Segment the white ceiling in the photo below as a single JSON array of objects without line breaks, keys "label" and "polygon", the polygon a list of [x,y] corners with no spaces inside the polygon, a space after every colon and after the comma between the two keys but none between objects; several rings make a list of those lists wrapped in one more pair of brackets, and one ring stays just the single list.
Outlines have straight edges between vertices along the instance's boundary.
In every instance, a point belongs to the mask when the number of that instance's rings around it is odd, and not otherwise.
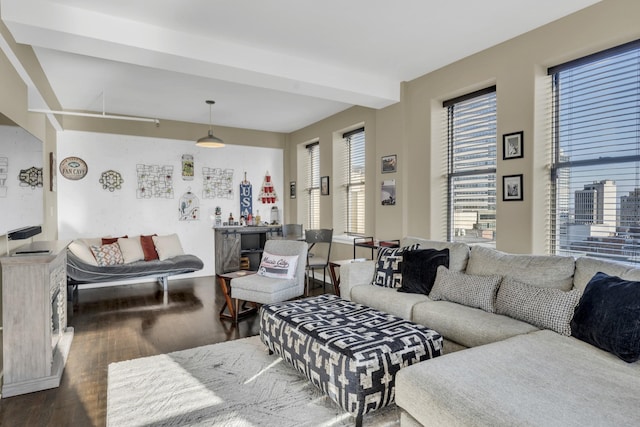
[{"label": "white ceiling", "polygon": [[[204,100],[214,99],[213,124],[217,125],[280,132],[291,132],[355,105],[380,108],[399,102],[400,84],[598,2],[594,0],[398,0],[167,0],[1,0],[0,11],[3,20],[18,43],[32,45],[58,99],[65,110],[82,110],[202,123],[209,122],[209,109]],[[31,104],[29,108],[49,108]]]}]

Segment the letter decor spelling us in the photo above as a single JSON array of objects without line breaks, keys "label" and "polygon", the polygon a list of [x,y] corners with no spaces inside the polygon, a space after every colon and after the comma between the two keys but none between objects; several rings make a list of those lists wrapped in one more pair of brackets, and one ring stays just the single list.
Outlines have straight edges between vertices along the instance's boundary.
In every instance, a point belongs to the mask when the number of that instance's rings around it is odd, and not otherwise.
[{"label": "letter decor spelling us", "polygon": [[73,180],[79,180],[85,177],[88,171],[87,165],[85,161],[78,157],[68,157],[60,162],[59,168],[61,175],[68,179]]}]

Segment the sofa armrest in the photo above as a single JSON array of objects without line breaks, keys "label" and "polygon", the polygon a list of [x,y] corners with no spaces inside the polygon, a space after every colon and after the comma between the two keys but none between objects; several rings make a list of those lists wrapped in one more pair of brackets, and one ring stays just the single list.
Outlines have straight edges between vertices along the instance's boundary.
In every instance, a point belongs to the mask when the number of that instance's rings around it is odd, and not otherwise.
[{"label": "sofa armrest", "polygon": [[362,261],[347,263],[340,266],[340,296],[345,299],[351,300],[351,290],[354,286],[361,285],[366,285],[371,283],[375,270],[375,261],[370,260],[366,261]]}]

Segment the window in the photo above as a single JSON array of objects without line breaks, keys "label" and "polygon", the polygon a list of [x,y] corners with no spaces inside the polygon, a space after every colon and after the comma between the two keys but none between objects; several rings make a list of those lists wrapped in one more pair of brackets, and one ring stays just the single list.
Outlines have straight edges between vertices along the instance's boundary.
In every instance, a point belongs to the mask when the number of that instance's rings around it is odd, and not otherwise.
[{"label": "window", "polygon": [[343,134],[343,140],[337,154],[344,160],[341,166],[341,170],[339,174],[341,178],[341,183],[344,189],[344,219],[345,233],[361,235],[365,233],[365,132],[363,127]]},{"label": "window", "polygon": [[315,142],[306,146],[308,157],[307,156],[306,186],[305,190],[307,198],[307,208],[306,229],[316,229],[320,228],[319,213],[320,205],[319,201],[320,195],[320,183],[319,160],[320,155],[319,148],[319,143]]},{"label": "window", "polygon": [[640,254],[640,40],[548,69],[553,92],[552,126],[553,132],[551,180],[550,243],[552,254],[590,255],[638,263]]},{"label": "window", "polygon": [[447,186],[448,190],[447,203],[447,240],[452,241],[463,241],[469,243],[482,243],[495,244],[496,226],[496,159],[497,155],[496,130],[496,86],[443,102],[447,115],[448,165]]}]

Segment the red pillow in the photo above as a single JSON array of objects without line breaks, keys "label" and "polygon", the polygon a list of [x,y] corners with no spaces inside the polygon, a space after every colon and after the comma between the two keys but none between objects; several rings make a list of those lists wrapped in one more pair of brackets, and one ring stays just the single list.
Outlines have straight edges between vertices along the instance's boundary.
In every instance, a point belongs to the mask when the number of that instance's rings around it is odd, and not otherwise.
[{"label": "red pillow", "polygon": [[155,248],[155,245],[152,239],[152,236],[156,236],[156,234],[147,236],[141,235],[140,240],[142,248],[144,255],[144,261],[148,261],[156,259],[160,259],[159,258],[158,254]]},{"label": "red pillow", "polygon": [[125,235],[121,237],[106,237],[102,238],[102,245],[112,244],[117,242],[118,238],[128,238],[128,235]]}]

